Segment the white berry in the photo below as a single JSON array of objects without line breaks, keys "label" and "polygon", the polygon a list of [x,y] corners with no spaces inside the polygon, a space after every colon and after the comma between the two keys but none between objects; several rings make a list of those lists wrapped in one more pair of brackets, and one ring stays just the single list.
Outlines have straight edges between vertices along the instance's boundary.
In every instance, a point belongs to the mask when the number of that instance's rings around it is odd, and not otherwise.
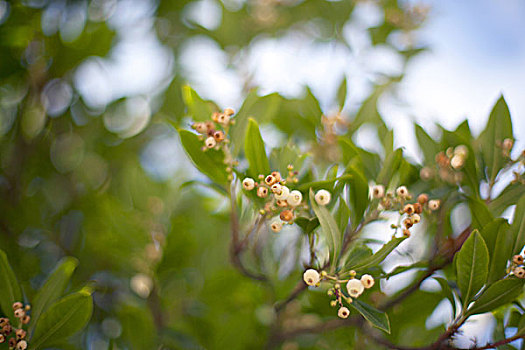
[{"label": "white berry", "polygon": [[286,200],[288,197],[290,193],[290,192],[289,188],[285,186],[281,186],[280,193],[275,193],[275,198],[278,200]]},{"label": "white berry", "polygon": [[350,314],[350,312],[348,308],[346,307],[341,307],[338,311],[338,315],[340,318],[347,319]]},{"label": "white berry", "polygon": [[312,286],[314,286],[318,284],[320,280],[320,274],[314,269],[309,269],[305,271],[303,275],[303,279],[307,285]]},{"label": "white berry", "polygon": [[270,226],[272,230],[272,231],[276,232],[276,233],[281,231],[283,224],[279,219],[275,219],[271,224]]},{"label": "white berry", "polygon": [[364,286],[362,282],[360,280],[356,279],[352,279],[350,280],[349,280],[346,286],[348,292],[351,297],[356,298],[360,296],[363,292],[364,290]]},{"label": "white berry", "polygon": [[382,198],[384,195],[385,190],[383,185],[375,185],[377,186],[373,186],[372,191],[373,198]]},{"label": "white berry", "polygon": [[294,191],[291,191],[287,198],[287,201],[290,206],[294,207],[299,205],[302,201],[302,196],[301,192],[297,190],[292,190]]},{"label": "white berry", "polygon": [[248,191],[253,189],[255,187],[255,183],[253,179],[251,178],[245,178],[242,183],[243,188]]},{"label": "white berry", "polygon": [[374,278],[370,275],[366,274],[361,277],[360,281],[365,288],[371,288],[374,284],[375,283]]},{"label": "white berry", "polygon": [[329,203],[331,199],[331,193],[323,189],[320,190],[316,192],[315,197],[314,197],[317,204],[320,205],[324,206],[328,204]]}]

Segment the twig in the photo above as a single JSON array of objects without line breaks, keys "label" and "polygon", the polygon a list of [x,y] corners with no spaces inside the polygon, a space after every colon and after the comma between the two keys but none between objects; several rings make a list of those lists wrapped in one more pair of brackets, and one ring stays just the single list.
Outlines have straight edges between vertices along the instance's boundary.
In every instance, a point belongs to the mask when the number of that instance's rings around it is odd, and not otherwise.
[{"label": "twig", "polygon": [[481,347],[475,347],[474,350],[478,350],[493,349],[506,344],[510,343],[519,339],[521,339],[525,338],[525,334],[518,334],[514,336],[509,338],[508,338],[492,343],[487,344]]}]

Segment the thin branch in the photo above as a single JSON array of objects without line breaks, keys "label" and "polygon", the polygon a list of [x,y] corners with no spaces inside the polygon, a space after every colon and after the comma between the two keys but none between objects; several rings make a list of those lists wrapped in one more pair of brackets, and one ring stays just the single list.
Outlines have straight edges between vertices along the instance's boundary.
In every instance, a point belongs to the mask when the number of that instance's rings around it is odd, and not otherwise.
[{"label": "thin branch", "polygon": [[525,338],[525,334],[518,334],[514,336],[509,338],[508,338],[492,343],[487,344],[481,347],[476,347],[472,350],[477,350],[494,349],[500,346],[510,343],[519,339],[521,339]]}]

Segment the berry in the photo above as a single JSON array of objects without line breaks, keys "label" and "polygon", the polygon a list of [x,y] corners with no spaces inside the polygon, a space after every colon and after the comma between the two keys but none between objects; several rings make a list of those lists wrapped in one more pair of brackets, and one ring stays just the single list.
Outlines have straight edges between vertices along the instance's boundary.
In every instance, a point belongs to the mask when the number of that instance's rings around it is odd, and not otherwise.
[{"label": "berry", "polygon": [[285,186],[281,186],[281,190],[280,193],[275,193],[275,195],[274,195],[277,200],[287,200],[288,196],[289,196],[290,192],[289,188]]},{"label": "berry", "polygon": [[315,197],[314,197],[317,204],[323,206],[327,205],[330,202],[331,198],[331,193],[323,189],[320,190],[316,192]]},{"label": "berry", "polygon": [[431,200],[428,202],[429,208],[430,210],[434,211],[438,209],[439,209],[440,205],[440,201],[438,200]]},{"label": "berry", "polygon": [[363,285],[367,289],[372,287],[373,286],[375,282],[373,277],[370,275],[366,274],[361,277],[360,281]]},{"label": "berry", "polygon": [[397,188],[396,191],[397,196],[401,197],[402,198],[407,198],[409,194],[409,193],[406,187],[405,186],[401,186]]},{"label": "berry", "polygon": [[338,315],[340,318],[347,319],[350,314],[350,313],[349,309],[345,307],[341,307],[338,311]]},{"label": "berry", "polygon": [[302,196],[301,192],[297,190],[292,190],[294,191],[291,191],[287,198],[287,201],[290,206],[294,207],[299,205],[302,201]]},{"label": "berry", "polygon": [[314,269],[309,269],[305,271],[303,275],[303,279],[306,284],[310,286],[314,286],[318,284],[320,280],[320,276],[318,272]]},{"label": "berry", "polygon": [[216,142],[213,136],[208,137],[205,141],[205,144],[207,148],[212,148],[216,146]]},{"label": "berry", "polygon": [[242,185],[244,189],[249,191],[253,189],[255,186],[255,181],[251,178],[245,178],[242,183]]},{"label": "berry", "polygon": [[281,231],[283,225],[281,221],[277,219],[273,221],[272,222],[270,226],[273,232],[277,232],[276,233]]},{"label": "berry", "polygon": [[372,187],[372,194],[373,198],[377,198],[375,199],[381,198],[384,196],[385,190],[383,185],[377,185]]},{"label": "berry", "polygon": [[365,287],[361,281],[357,279],[352,279],[350,280],[349,280],[346,286],[348,292],[351,297],[356,298],[360,296],[363,292]]}]

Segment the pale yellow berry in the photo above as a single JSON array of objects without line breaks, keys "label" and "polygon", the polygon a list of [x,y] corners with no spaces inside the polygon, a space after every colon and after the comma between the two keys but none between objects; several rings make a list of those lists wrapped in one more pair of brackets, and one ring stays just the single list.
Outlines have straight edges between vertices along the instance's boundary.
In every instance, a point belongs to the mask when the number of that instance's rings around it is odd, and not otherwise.
[{"label": "pale yellow berry", "polygon": [[306,284],[310,286],[314,286],[318,284],[320,280],[320,276],[318,272],[314,269],[309,269],[305,271],[303,275],[303,279]]},{"label": "pale yellow berry", "polygon": [[517,267],[513,269],[513,274],[517,277],[523,279],[521,278],[525,278],[525,269],[522,267]]},{"label": "pale yellow berry", "polygon": [[368,289],[369,288],[371,288],[374,284],[375,283],[374,279],[371,275],[367,274],[366,274],[362,276],[360,280],[364,287]]},{"label": "pale yellow berry", "polygon": [[430,200],[428,203],[429,209],[433,211],[438,210],[440,206],[440,200]]},{"label": "pale yellow berry", "polygon": [[314,197],[317,204],[323,206],[328,205],[331,199],[331,193],[323,189],[320,190],[316,192],[315,197]]},{"label": "pale yellow berry", "polygon": [[464,145],[460,145],[456,147],[455,147],[454,151],[454,155],[456,155],[460,156],[464,158],[467,157],[468,153],[468,147]]},{"label": "pale yellow berry", "polygon": [[411,217],[412,222],[415,224],[419,223],[421,218],[420,219],[420,215],[416,214],[413,214]]},{"label": "pale yellow berry", "polygon": [[290,206],[294,207],[300,205],[300,204],[302,201],[302,196],[301,192],[297,190],[292,190],[294,191],[291,191],[287,198],[287,201]]},{"label": "pale yellow berry", "polygon": [[281,186],[280,193],[275,193],[274,195],[277,200],[287,200],[288,196],[289,196],[290,192],[289,188],[286,186]]},{"label": "pale yellow berry", "polygon": [[275,219],[271,224],[270,226],[273,232],[277,232],[276,233],[281,231],[283,225],[281,221],[279,219]]},{"label": "pale yellow berry", "polygon": [[383,185],[377,185],[372,187],[372,194],[373,198],[377,198],[375,199],[381,198],[384,196],[385,190]]},{"label": "pale yellow berry", "polygon": [[345,307],[341,307],[338,311],[338,315],[340,318],[347,319],[350,314],[350,313],[349,309]]},{"label": "pale yellow berry", "polygon": [[263,198],[267,197],[268,193],[268,188],[267,188],[263,186],[259,186],[257,189],[257,196],[261,198]]},{"label": "pale yellow berry", "polygon": [[217,118],[217,122],[224,126],[228,125],[230,121],[230,116],[229,116],[225,114],[219,114]]},{"label": "pale yellow berry", "polygon": [[231,108],[225,108],[224,110],[224,114],[228,116],[230,116],[234,114],[235,113],[233,109]]},{"label": "pale yellow berry", "polygon": [[276,183],[271,186],[271,191],[275,194],[280,194],[281,192],[282,186],[278,183]]},{"label": "pale yellow berry", "polygon": [[360,280],[356,279],[352,279],[350,280],[349,280],[346,286],[348,293],[351,297],[356,298],[360,296],[363,292],[364,290],[364,286],[362,282]]},{"label": "pale yellow berry", "polygon": [[26,350],[28,345],[26,344],[28,343],[24,340],[19,341],[16,345],[16,350]]},{"label": "pale yellow berry", "polygon": [[457,154],[453,156],[450,163],[453,169],[460,169],[464,164],[465,159],[463,155],[461,155]]},{"label": "pale yellow berry", "polygon": [[402,198],[407,198],[409,195],[409,193],[406,187],[405,186],[401,186],[397,188],[396,191],[397,196],[401,197]]},{"label": "pale yellow berry", "polygon": [[253,189],[255,186],[255,181],[251,178],[245,178],[242,183],[242,185],[244,189],[249,191]]},{"label": "pale yellow berry", "polygon": [[205,144],[207,148],[212,148],[216,146],[216,141],[213,136],[209,137],[205,140]]}]

